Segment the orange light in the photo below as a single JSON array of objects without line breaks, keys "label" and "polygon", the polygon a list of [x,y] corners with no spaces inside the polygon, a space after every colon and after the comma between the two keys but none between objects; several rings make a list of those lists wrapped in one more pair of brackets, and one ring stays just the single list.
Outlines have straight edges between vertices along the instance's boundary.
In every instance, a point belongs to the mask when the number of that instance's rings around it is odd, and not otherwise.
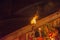
[{"label": "orange light", "polygon": [[36,19],[39,17],[36,15],[32,18],[31,23],[32,24],[36,24]]},{"label": "orange light", "polygon": [[40,32],[41,30],[41,28],[37,28],[39,29]]}]

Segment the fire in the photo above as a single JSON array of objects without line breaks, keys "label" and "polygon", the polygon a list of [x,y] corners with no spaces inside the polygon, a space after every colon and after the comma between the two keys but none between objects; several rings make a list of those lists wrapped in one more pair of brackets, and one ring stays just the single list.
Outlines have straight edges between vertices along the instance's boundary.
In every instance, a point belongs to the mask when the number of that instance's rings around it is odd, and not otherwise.
[{"label": "fire", "polygon": [[36,15],[32,18],[31,23],[32,24],[36,24],[36,19],[39,17]]}]

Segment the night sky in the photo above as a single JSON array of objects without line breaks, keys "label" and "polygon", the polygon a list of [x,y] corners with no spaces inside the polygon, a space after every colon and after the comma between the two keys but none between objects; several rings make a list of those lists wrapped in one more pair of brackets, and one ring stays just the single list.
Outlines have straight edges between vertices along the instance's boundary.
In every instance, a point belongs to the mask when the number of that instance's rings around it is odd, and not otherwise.
[{"label": "night sky", "polygon": [[[25,6],[28,6],[38,2],[41,2],[42,0],[0,0],[0,37],[2,37],[20,28],[28,24],[29,24],[30,18],[35,14],[36,8],[33,7],[33,6],[29,8],[25,9],[23,9],[27,7]],[[56,4],[55,8],[51,7],[54,9],[49,9],[49,11],[47,13],[48,8],[47,10],[45,9],[41,11],[44,11],[43,15],[42,13],[39,14],[41,18],[51,14],[51,12],[56,11],[55,9],[59,9],[60,4],[59,6],[59,0],[57,1],[52,1]],[[42,7],[42,10],[44,8],[43,5],[46,5],[44,4],[43,3],[41,7]],[[42,1],[45,3],[47,2],[48,4],[48,1],[44,1],[44,0]],[[24,11],[21,11],[22,10]]]}]

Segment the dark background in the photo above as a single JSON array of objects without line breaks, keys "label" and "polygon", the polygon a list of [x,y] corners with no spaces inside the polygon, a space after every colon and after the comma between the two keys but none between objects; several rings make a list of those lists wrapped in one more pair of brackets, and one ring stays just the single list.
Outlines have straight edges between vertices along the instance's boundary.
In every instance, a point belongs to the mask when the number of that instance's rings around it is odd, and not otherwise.
[{"label": "dark background", "polygon": [[[21,28],[26,25],[29,24],[30,18],[36,13],[34,13],[36,10],[37,9],[33,6],[29,8],[25,9],[24,8],[28,7],[26,6],[30,7],[28,6],[38,2],[42,2],[44,3],[40,5],[42,9],[41,8],[41,13],[39,14],[40,16],[40,18],[42,18],[51,14],[53,14],[50,12],[54,12],[58,10],[60,5],[59,1],[60,2],[59,0],[51,0],[53,1],[49,0],[48,1],[46,0],[0,0],[0,37],[2,37],[16,30]],[[43,6],[48,4],[47,3],[51,2],[50,1],[54,3],[52,4],[55,6],[51,6],[51,8],[48,6]],[[43,15],[42,12],[42,11],[44,11]],[[47,7],[48,7],[48,8],[47,9]],[[23,10],[23,11],[22,12],[22,10]]]}]

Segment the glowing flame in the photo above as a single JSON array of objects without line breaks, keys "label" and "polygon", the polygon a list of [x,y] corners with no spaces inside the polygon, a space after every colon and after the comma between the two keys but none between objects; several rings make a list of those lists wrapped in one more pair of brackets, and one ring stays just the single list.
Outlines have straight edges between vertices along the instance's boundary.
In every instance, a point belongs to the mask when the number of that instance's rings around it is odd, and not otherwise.
[{"label": "glowing flame", "polygon": [[38,17],[36,14],[31,21],[31,24],[36,24],[36,20]]}]

